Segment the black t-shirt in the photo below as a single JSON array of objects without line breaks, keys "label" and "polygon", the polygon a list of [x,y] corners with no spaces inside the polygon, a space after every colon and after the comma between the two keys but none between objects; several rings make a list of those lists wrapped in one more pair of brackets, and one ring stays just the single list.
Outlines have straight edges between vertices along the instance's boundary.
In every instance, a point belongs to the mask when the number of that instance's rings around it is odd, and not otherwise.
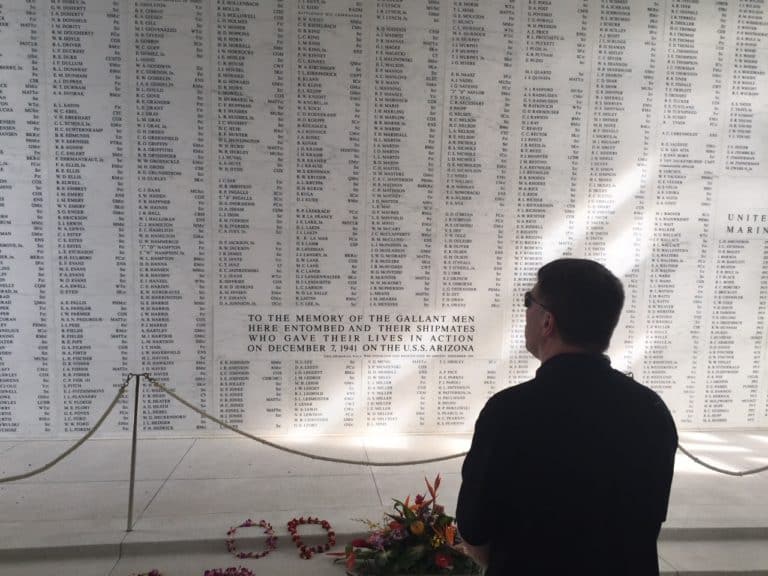
[{"label": "black t-shirt", "polygon": [[669,410],[656,393],[611,367],[607,356],[586,354],[563,354],[543,362],[532,380],[496,393],[487,403],[478,418],[471,448],[462,467],[462,482],[457,507],[457,521],[460,533],[470,545],[490,544],[491,552],[488,576],[565,574],[658,575],[656,542],[662,521],[666,519],[677,441],[675,425]]}]

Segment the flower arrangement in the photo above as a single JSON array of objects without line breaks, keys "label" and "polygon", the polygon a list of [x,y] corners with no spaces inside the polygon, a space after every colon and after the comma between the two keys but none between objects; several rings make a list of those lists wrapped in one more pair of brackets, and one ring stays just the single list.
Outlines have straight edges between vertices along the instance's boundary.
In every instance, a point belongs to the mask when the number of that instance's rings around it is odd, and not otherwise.
[{"label": "flower arrangement", "polygon": [[471,574],[480,573],[480,569],[460,548],[454,518],[445,514],[444,508],[436,502],[437,492],[441,481],[439,473],[432,484],[425,478],[428,494],[418,494],[412,503],[409,496],[403,501],[394,499],[394,513],[387,514],[382,524],[363,520],[368,525],[370,532],[366,538],[356,539],[346,546],[345,551],[337,561],[344,561],[348,571],[368,575],[409,574],[443,574],[452,573]]}]

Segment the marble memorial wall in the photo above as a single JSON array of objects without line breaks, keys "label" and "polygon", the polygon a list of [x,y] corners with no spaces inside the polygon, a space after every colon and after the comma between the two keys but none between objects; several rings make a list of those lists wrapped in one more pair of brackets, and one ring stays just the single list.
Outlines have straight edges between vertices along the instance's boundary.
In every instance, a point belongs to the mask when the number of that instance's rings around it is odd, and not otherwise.
[{"label": "marble memorial wall", "polygon": [[[768,10],[765,0],[7,0],[0,2],[0,437],[80,436],[99,418],[128,372],[148,372],[198,406],[238,426],[263,433],[468,432],[488,396],[533,374],[537,363],[524,349],[522,296],[542,263],[562,255],[602,260],[624,280],[628,302],[609,351],[613,364],[660,392],[682,428],[768,426],[768,140]],[[147,385],[139,409],[144,433],[214,433],[219,428]],[[130,429],[129,401],[123,398],[104,433],[119,436]]]}]

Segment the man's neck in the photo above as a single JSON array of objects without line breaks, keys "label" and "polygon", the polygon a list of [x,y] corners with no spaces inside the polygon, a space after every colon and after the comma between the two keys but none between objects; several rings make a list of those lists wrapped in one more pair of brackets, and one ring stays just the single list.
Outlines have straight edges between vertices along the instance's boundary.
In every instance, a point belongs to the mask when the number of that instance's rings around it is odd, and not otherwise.
[{"label": "man's neck", "polygon": [[591,351],[582,347],[565,343],[558,339],[545,342],[543,342],[539,350],[538,358],[542,364],[551,358],[563,354],[591,354]]}]

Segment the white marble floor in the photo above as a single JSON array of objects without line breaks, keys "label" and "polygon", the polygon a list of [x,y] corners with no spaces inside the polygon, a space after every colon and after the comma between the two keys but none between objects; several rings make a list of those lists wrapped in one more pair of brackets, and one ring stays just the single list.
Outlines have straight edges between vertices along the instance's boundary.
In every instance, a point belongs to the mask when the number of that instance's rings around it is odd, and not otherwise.
[{"label": "white marble floor", "polygon": [[[439,497],[449,512],[453,512],[460,481],[460,458],[435,464],[398,467],[377,467],[329,463],[287,454],[240,437],[176,438],[139,441],[133,531],[126,533],[130,452],[129,440],[94,439],[46,473],[23,481],[0,484],[0,573],[4,576],[76,575],[122,576],[157,569],[165,576],[202,575],[205,569],[244,565],[258,574],[282,575],[303,574],[343,576],[344,570],[327,557],[318,556],[308,561],[299,559],[287,533],[286,522],[294,517],[311,515],[329,520],[339,535],[339,547],[366,528],[357,518],[379,519],[393,498],[425,491],[424,478],[441,473],[443,480]],[[678,453],[668,521],[663,528],[659,551],[664,575],[768,574],[768,472],[739,479],[711,472]],[[369,461],[403,461],[462,452],[469,446],[469,437],[415,436],[390,436],[375,438],[324,437],[310,440],[293,439],[289,446],[322,455]],[[746,469],[768,464],[768,431],[683,432],[680,443],[709,462],[734,469]],[[262,560],[236,560],[224,549],[226,530],[248,518],[271,521],[279,538],[280,548]],[[32,469],[62,452],[71,442],[59,441],[0,442],[0,478]],[[248,537],[242,530],[241,548],[260,549],[264,544],[256,530]],[[324,533],[306,528],[307,540],[324,541]]]}]

